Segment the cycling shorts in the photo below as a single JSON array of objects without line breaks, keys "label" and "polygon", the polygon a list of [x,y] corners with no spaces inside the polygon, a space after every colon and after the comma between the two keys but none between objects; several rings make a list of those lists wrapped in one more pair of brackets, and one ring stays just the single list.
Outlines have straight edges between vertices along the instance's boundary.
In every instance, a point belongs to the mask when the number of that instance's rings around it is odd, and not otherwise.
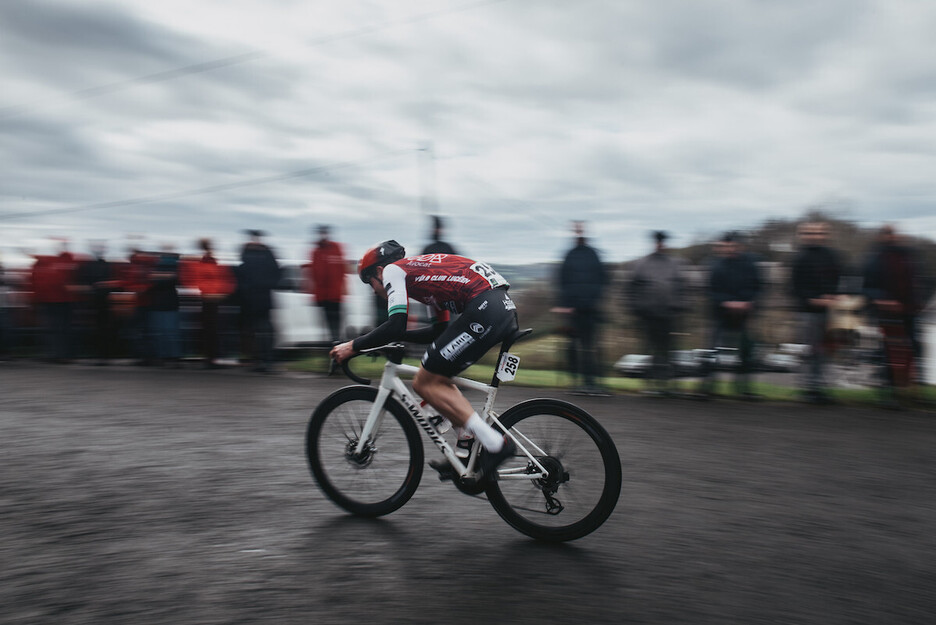
[{"label": "cycling shorts", "polygon": [[497,288],[478,295],[467,304],[464,310],[428,348],[421,361],[423,368],[432,373],[449,377],[457,375],[473,364],[492,348],[518,329],[516,309],[505,288]]}]

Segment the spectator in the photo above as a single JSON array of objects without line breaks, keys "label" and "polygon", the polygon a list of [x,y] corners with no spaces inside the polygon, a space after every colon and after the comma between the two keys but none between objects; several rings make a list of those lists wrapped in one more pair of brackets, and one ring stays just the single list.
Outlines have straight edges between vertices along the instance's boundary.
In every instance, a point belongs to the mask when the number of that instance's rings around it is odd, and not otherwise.
[{"label": "spectator", "polygon": [[91,244],[92,259],[81,264],[78,269],[78,281],[85,291],[92,318],[92,349],[98,365],[107,365],[116,353],[118,331],[116,323],[118,318],[112,313],[110,300],[111,294],[119,285],[112,266],[105,258],[106,247],[103,242],[95,242]]},{"label": "spectator", "polygon": [[842,267],[838,254],[828,246],[829,228],[825,222],[804,222],[799,228],[800,250],[792,263],[792,292],[797,302],[803,339],[809,350],[802,374],[802,393],[807,402],[818,404],[826,404],[832,401],[825,390],[824,369],[826,357],[827,329],[829,312],[838,300],[838,287],[842,272]]},{"label": "spectator", "polygon": [[347,291],[345,281],[346,265],[342,245],[329,239],[330,227],[326,225],[319,225],[318,230],[319,238],[311,255],[311,264],[309,274],[309,290],[313,296],[313,304],[319,306],[324,314],[331,342],[339,342],[341,338],[342,302]]},{"label": "spectator", "polygon": [[884,225],[879,232],[877,245],[870,255],[864,267],[864,291],[884,336],[884,357],[887,364],[884,368],[885,396],[881,400],[887,405],[896,407],[896,387],[908,386],[913,381],[915,361],[919,359],[921,347],[917,335],[917,317],[922,309],[921,282],[920,268],[912,250],[900,242],[900,237],[892,225]]},{"label": "spectator", "polygon": [[452,254],[457,255],[458,253],[451,244],[442,240],[443,232],[443,219],[439,216],[431,216],[433,226],[431,236],[431,242],[424,247],[421,254]]},{"label": "spectator", "polygon": [[76,265],[74,257],[67,249],[67,243],[62,241],[60,254],[53,256],[37,256],[32,272],[33,292],[43,332],[46,359],[52,362],[61,363],[69,362],[72,355],[72,324],[73,304],[75,300],[75,273]]},{"label": "spectator", "polygon": [[682,264],[669,254],[666,245],[667,233],[657,230],[653,235],[655,250],[637,263],[628,286],[628,300],[633,312],[643,327],[644,336],[653,364],[648,376],[647,392],[654,395],[669,394],[672,375],[670,355],[673,345],[672,339],[678,315],[684,306]]},{"label": "spectator", "polygon": [[154,355],[158,363],[174,366],[180,366],[181,356],[181,334],[179,314],[179,300],[177,287],[179,283],[179,259],[170,246],[165,245],[158,257],[149,276],[150,284],[148,295],[149,310],[148,315],[148,323],[153,339]]},{"label": "spectator", "polygon": [[232,271],[227,267],[219,264],[213,254],[212,241],[206,237],[197,242],[203,253],[200,259],[189,264],[190,278],[191,285],[199,290],[201,301],[201,334],[205,368],[218,368],[219,346],[219,309],[222,303],[235,290],[235,281]]},{"label": "spectator", "polygon": [[754,343],[751,335],[750,324],[762,286],[758,268],[753,256],[743,251],[738,233],[728,231],[716,245],[717,258],[713,264],[709,279],[709,293],[713,326],[708,357],[705,364],[705,374],[699,394],[700,399],[711,397],[714,387],[719,350],[735,344],[738,355],[738,363],[734,379],[736,393],[743,399],[752,400],[761,398],[751,390],[751,382],[754,366]]},{"label": "spectator", "polygon": [[133,354],[139,365],[152,365],[154,361],[153,335],[149,326],[151,275],[156,256],[134,245],[130,249],[128,262],[123,268],[121,279],[121,290],[110,298],[116,312],[126,319],[127,337],[131,345]]},{"label": "spectator", "polygon": [[600,307],[607,280],[607,275],[597,251],[587,244],[583,222],[575,221],[572,226],[576,244],[566,255],[559,272],[559,285],[560,291],[558,312],[569,316],[568,326],[570,335],[567,354],[569,370],[573,379],[573,387],[581,380],[583,385],[576,387],[576,393],[602,395],[607,394],[598,386],[599,358],[597,350],[597,338],[598,326],[601,320]]},{"label": "spectator", "polygon": [[274,331],[271,319],[271,312],[273,305],[273,290],[280,280],[280,268],[271,249],[261,242],[264,232],[257,230],[247,230],[250,239],[243,248],[237,274],[239,298],[246,345],[246,351],[255,372],[268,373],[272,371],[273,359]]}]

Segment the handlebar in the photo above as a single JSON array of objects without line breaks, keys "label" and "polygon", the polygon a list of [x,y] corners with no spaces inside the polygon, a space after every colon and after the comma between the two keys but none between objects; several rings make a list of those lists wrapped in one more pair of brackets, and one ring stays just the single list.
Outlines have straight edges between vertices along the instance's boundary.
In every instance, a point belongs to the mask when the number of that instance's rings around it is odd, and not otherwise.
[{"label": "handlebar", "polygon": [[393,363],[401,364],[405,349],[405,345],[401,343],[391,343],[386,345],[360,351],[343,362],[339,364],[333,359],[331,360],[328,374],[331,375],[338,367],[351,380],[363,385],[371,385],[371,380],[366,378],[360,377],[351,370],[350,365],[351,360],[361,355],[379,353],[383,355]]}]

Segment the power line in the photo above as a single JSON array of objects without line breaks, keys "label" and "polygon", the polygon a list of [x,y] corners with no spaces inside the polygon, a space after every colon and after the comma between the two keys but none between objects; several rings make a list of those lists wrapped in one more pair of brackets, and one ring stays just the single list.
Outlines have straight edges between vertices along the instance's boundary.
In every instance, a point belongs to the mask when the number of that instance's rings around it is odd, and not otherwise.
[{"label": "power line", "polygon": [[[128,89],[134,86],[166,82],[180,77],[212,71],[274,56],[274,54],[260,49],[240,54],[186,66],[71,92],[51,101],[22,105],[16,105],[0,108],[0,120],[18,117],[44,109],[59,103],[79,102]],[[388,20],[380,23],[341,33],[314,38],[306,41],[305,46],[316,47],[340,41],[362,37],[395,27],[410,25],[489,5],[512,1],[513,0],[480,0],[446,9],[441,9],[411,16],[400,20]]]},{"label": "power line", "polygon": [[350,161],[297,170],[280,174],[185,190],[113,201],[95,203],[42,211],[28,211],[0,214],[0,221],[7,221],[22,218],[31,218],[43,216],[64,214],[163,202],[235,189],[266,184],[315,175],[342,169],[352,168],[389,157],[412,152],[411,148],[386,152],[374,157],[357,161]]}]

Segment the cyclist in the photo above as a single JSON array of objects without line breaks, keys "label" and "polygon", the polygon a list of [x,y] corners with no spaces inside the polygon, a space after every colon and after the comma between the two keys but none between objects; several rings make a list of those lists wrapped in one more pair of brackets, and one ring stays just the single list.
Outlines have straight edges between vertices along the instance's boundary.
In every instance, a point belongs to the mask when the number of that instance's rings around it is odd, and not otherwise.
[{"label": "cyclist", "polygon": [[[388,320],[369,333],[334,347],[329,354],[340,363],[362,350],[401,340],[419,343],[431,343],[413,380],[413,388],[428,404],[469,436],[479,440],[484,450],[478,461],[483,477],[494,476],[496,467],[517,451],[514,442],[483,421],[455,384],[452,379],[518,328],[516,306],[507,294],[509,283],[487,264],[452,254],[437,253],[405,258],[405,249],[392,239],[366,251],[357,266],[360,279],[371,286],[377,295],[388,301]],[[429,306],[437,316],[431,327],[407,331],[408,303],[411,298]],[[447,463],[429,462],[436,470],[443,472]],[[449,320],[452,313],[461,315],[453,321]]]}]

